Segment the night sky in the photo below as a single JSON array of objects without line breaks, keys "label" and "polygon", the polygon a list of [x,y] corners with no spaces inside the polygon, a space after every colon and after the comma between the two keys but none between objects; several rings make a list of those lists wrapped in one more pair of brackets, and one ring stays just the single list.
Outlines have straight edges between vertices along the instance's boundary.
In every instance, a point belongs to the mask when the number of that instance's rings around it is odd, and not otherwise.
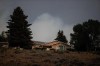
[{"label": "night sky", "polygon": [[33,35],[33,40],[40,41],[52,41],[56,38],[57,34],[57,33],[59,30],[59,29],[64,31],[64,35],[65,34],[67,39],[70,40],[70,33],[73,32],[72,29],[75,24],[81,23],[88,20],[89,19],[99,20],[100,22],[100,0],[0,0],[0,33],[7,30],[6,25],[7,27],[7,23],[6,23],[10,18],[9,16],[11,15],[14,9],[18,6],[20,6],[23,10],[25,15],[28,15],[28,17],[27,21],[32,24],[30,28],[31,28]]}]

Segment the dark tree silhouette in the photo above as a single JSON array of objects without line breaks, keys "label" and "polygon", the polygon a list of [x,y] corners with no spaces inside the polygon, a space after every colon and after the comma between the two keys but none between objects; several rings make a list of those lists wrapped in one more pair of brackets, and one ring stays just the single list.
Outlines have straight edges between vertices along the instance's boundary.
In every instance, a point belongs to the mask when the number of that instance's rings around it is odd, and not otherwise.
[{"label": "dark tree silhouette", "polygon": [[27,49],[31,48],[31,43],[32,45],[31,38],[32,38],[31,35],[32,31],[31,33],[29,26],[32,24],[28,24],[28,22],[26,20],[28,16],[25,16],[21,8],[20,7],[16,7],[18,8],[14,9],[14,11],[12,15],[10,15],[11,20],[10,18],[9,22],[7,22],[8,24],[7,28],[9,28],[8,33],[10,34],[8,35],[9,41],[9,46],[12,47],[19,47]]},{"label": "dark tree silhouette", "polygon": [[71,39],[70,43],[73,44],[75,49],[79,51],[84,51],[89,50],[89,51],[97,49],[94,47],[99,44],[100,44],[100,42],[99,40],[97,45],[96,42],[97,44],[97,40],[98,38],[96,37],[100,36],[100,22],[96,20],[88,20],[87,22],[83,22],[83,24],[78,24],[73,27],[73,29],[74,33],[69,34],[71,35]]},{"label": "dark tree silhouette", "polygon": [[67,43],[68,42],[64,34],[62,33],[64,32],[59,30],[57,37],[55,40],[56,40]]},{"label": "dark tree silhouette", "polygon": [[82,51],[86,51],[87,48],[86,47],[87,44],[84,42],[88,42],[88,38],[83,30],[83,26],[80,24],[78,24],[74,26],[73,29],[74,33],[72,34],[71,32],[70,36],[71,34],[71,39],[70,43],[73,44],[74,44],[74,48],[78,51],[81,50]]},{"label": "dark tree silhouette", "polygon": [[[95,49],[97,39],[99,39],[96,37],[100,36],[100,22],[97,20],[88,20],[88,21],[83,23],[83,28],[84,26],[85,31],[88,35],[89,39],[89,42],[87,48],[88,46],[88,50],[95,50],[96,48]],[[100,44],[100,42],[97,43]],[[99,46],[100,46],[100,45],[99,44]]]}]

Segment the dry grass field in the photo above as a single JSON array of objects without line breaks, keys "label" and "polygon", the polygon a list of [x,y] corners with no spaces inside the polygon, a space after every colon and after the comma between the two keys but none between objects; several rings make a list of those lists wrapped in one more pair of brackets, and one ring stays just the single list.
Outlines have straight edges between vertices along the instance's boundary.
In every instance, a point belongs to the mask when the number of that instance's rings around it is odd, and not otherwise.
[{"label": "dry grass field", "polygon": [[14,49],[8,48],[10,49],[5,48],[1,48],[0,51],[0,66],[100,66],[100,55],[98,54],[86,52],[70,52],[72,51],[60,52],[47,51],[35,50],[24,50]]}]

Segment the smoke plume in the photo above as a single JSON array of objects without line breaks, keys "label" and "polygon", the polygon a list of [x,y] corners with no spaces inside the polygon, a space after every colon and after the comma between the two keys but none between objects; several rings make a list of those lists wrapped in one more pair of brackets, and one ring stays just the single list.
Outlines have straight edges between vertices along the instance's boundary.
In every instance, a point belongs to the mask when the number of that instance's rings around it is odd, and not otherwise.
[{"label": "smoke plume", "polygon": [[64,26],[62,19],[61,21],[61,18],[53,16],[48,13],[44,13],[42,14],[35,19],[37,20],[34,20],[32,25],[31,28],[33,35],[33,40],[39,41],[50,42],[48,41],[53,41],[57,36],[57,32],[60,30],[64,30],[64,34],[66,35],[66,38],[67,36],[69,40],[69,33],[71,32],[70,28],[71,30],[70,26],[66,26],[68,25]]}]

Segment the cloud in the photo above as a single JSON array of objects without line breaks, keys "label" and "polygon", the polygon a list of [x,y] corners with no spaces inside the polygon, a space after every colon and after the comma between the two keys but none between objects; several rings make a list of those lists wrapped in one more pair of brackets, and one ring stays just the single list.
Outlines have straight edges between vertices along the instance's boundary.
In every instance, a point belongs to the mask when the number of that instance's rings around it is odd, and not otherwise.
[{"label": "cloud", "polygon": [[[47,42],[52,41],[56,38],[57,34],[57,32],[60,30],[58,29],[63,30],[64,30],[64,33],[65,31],[66,35],[69,35],[67,33],[70,31],[71,32],[68,25],[67,28],[65,25],[64,27],[63,20],[62,22],[61,18],[53,16],[48,13],[44,13],[42,14],[36,18],[33,22],[32,27],[31,25],[31,29],[33,33],[33,40],[39,41],[43,41]],[[65,28],[66,28],[67,29],[65,29]]]}]

